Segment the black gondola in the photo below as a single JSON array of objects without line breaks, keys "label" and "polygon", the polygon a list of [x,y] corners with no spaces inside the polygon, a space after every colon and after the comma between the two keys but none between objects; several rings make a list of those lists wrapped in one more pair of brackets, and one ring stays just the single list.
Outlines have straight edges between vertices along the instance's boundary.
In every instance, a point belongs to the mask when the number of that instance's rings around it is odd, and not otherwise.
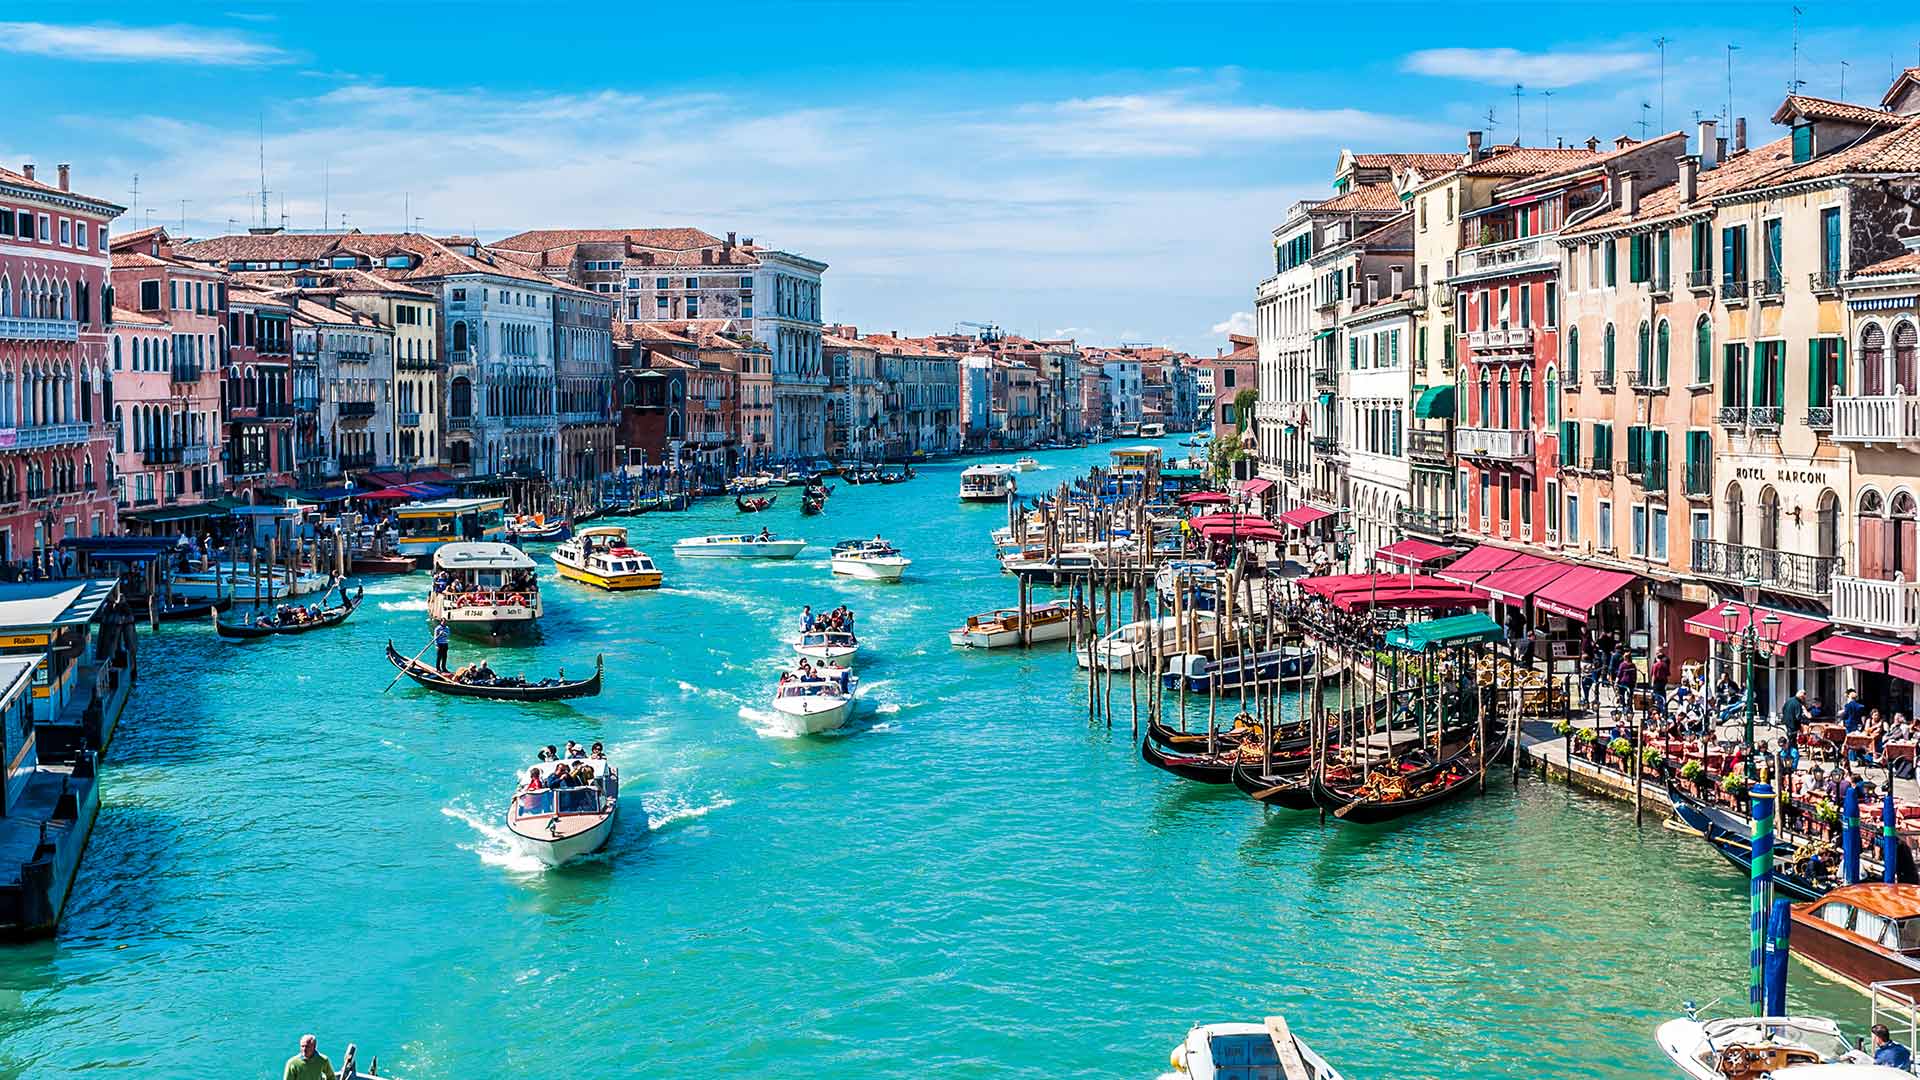
[{"label": "black gondola", "polygon": [[1246,763],[1236,762],[1232,775],[1233,784],[1246,795],[1266,805],[1297,811],[1307,811],[1315,808],[1310,779],[1305,768],[1278,771],[1263,777],[1259,771],[1260,762]]},{"label": "black gondola", "polygon": [[1472,791],[1486,768],[1505,757],[1508,748],[1505,737],[1489,756],[1480,757],[1471,749],[1447,756],[1438,763],[1402,773],[1403,786],[1417,793],[1391,799],[1370,798],[1328,786],[1323,775],[1316,773],[1309,778],[1315,803],[1341,821],[1359,824],[1379,824],[1440,806]]},{"label": "black gondola", "polygon": [[482,684],[458,682],[430,665],[402,656],[389,640],[387,647],[387,659],[400,671],[424,688],[448,695],[507,701],[550,701],[599,695],[603,672],[603,657],[596,655],[595,672],[589,679],[569,681],[562,679],[544,680],[538,683],[528,683],[521,679]]},{"label": "black gondola", "polygon": [[231,596],[213,600],[193,601],[159,606],[156,613],[158,620],[163,622],[192,620],[207,617],[210,613],[223,612],[230,608],[232,600]]},{"label": "black gondola", "polygon": [[815,496],[810,492],[802,496],[801,509],[803,515],[811,516],[820,514],[824,510],[825,496]]},{"label": "black gondola", "polygon": [[[1203,745],[1198,749],[1186,751],[1164,747],[1150,737],[1141,739],[1141,759],[1178,776],[1201,783],[1224,785],[1232,783],[1234,770],[1238,762],[1262,763],[1268,756],[1256,738],[1238,743],[1223,742],[1215,753],[1206,752]],[[1272,746],[1271,761],[1273,769],[1294,768],[1303,771],[1311,758],[1308,739],[1303,736],[1289,738],[1283,736]]]},{"label": "black gondola", "polygon": [[[1676,817],[1703,837],[1711,847],[1750,879],[1753,849],[1750,820],[1723,808],[1706,805],[1678,791],[1669,780],[1667,789]],[[1840,882],[1838,875],[1838,853],[1818,862],[1805,858],[1799,845],[1776,835],[1773,862],[1773,876],[1776,892],[1800,901],[1816,900]]]},{"label": "black gondola", "polygon": [[338,625],[346,620],[359,605],[364,594],[364,587],[360,587],[347,602],[337,607],[324,609],[308,622],[271,625],[256,623],[228,623],[221,620],[216,611],[212,616],[216,631],[220,637],[242,640],[258,639],[273,636],[304,633]]},{"label": "black gondola", "polygon": [[735,495],[736,508],[742,513],[753,513],[769,509],[777,502],[777,496],[761,497],[750,500],[745,499],[739,495]]}]

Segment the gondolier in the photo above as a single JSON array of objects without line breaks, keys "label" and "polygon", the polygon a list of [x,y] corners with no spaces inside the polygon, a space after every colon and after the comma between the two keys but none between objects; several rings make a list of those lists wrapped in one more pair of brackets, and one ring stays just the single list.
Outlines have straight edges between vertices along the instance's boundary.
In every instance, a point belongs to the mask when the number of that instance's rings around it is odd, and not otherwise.
[{"label": "gondolier", "polygon": [[450,639],[450,626],[446,619],[437,620],[433,633],[433,641],[436,651],[436,671],[447,672],[448,650]]}]

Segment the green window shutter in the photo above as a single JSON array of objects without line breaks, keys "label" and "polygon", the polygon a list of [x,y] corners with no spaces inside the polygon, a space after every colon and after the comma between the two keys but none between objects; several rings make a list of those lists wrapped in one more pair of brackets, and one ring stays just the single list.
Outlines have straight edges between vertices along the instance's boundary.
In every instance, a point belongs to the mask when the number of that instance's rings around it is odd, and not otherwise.
[{"label": "green window shutter", "polygon": [[1617,279],[1616,257],[1617,253],[1617,241],[1610,239],[1604,242],[1603,260],[1605,285],[1610,287],[1616,285]]},{"label": "green window shutter", "polygon": [[1846,393],[1847,353],[1846,349],[1847,345],[1846,338],[1836,340],[1836,357],[1834,373],[1834,382],[1837,392],[1842,394]]},{"label": "green window shutter", "polygon": [[1711,323],[1709,319],[1703,318],[1696,323],[1696,343],[1695,381],[1700,384],[1709,384],[1712,380],[1712,363],[1711,350],[1712,344]]},{"label": "green window shutter", "polygon": [[1768,351],[1771,394],[1768,404],[1777,407],[1784,406],[1785,402],[1784,390],[1786,367],[1786,342],[1774,342]]},{"label": "green window shutter", "polygon": [[1808,407],[1813,408],[1823,407],[1826,403],[1823,399],[1822,355],[1822,343],[1819,338],[1809,339],[1807,376],[1808,396]]},{"label": "green window shutter", "polygon": [[1734,406],[1742,403],[1737,400],[1737,392],[1740,360],[1735,345],[1729,344],[1723,346],[1722,406]]},{"label": "green window shutter", "polygon": [[1735,275],[1736,261],[1736,228],[1728,227],[1721,230],[1722,249],[1722,281],[1732,281],[1737,280]]}]

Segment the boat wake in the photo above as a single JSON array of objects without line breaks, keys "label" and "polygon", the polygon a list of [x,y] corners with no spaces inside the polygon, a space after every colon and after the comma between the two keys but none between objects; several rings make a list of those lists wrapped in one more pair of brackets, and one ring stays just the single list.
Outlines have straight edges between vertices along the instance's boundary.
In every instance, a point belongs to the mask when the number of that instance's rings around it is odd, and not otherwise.
[{"label": "boat wake", "polygon": [[428,601],[424,598],[415,598],[406,600],[377,602],[380,610],[390,612],[425,612],[428,608]]},{"label": "boat wake", "polygon": [[699,819],[712,812],[734,806],[734,800],[720,795],[704,805],[691,805],[683,798],[656,794],[643,796],[641,801],[646,813],[648,830],[658,832],[668,826]]},{"label": "boat wake", "polygon": [[771,710],[744,706],[738,709],[737,715],[750,724],[755,732],[761,736],[775,738],[787,738],[789,734],[781,722],[779,715]]},{"label": "boat wake", "polygon": [[441,809],[443,814],[470,827],[479,837],[472,842],[459,844],[462,849],[476,853],[483,863],[521,873],[538,873],[547,868],[540,860],[517,850],[512,842],[512,834],[504,825],[486,820],[468,808],[448,806]]}]

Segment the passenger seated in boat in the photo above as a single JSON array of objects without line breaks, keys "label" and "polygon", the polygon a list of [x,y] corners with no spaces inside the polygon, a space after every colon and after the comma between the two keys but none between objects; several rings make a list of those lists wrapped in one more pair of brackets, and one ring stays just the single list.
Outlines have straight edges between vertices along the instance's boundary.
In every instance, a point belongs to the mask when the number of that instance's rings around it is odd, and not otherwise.
[{"label": "passenger seated in boat", "polygon": [[548,776],[546,786],[550,788],[560,788],[568,786],[573,783],[571,768],[565,761],[558,762]]},{"label": "passenger seated in boat", "polygon": [[591,746],[590,759],[595,760],[605,760],[605,756],[602,743],[596,740]]},{"label": "passenger seated in boat", "polygon": [[549,744],[542,748],[538,756],[538,760],[542,762],[549,762],[557,760],[558,754],[556,749],[553,745]]},{"label": "passenger seated in boat", "polygon": [[523,790],[528,791],[538,791],[544,786],[537,766],[530,767],[526,785]]}]

